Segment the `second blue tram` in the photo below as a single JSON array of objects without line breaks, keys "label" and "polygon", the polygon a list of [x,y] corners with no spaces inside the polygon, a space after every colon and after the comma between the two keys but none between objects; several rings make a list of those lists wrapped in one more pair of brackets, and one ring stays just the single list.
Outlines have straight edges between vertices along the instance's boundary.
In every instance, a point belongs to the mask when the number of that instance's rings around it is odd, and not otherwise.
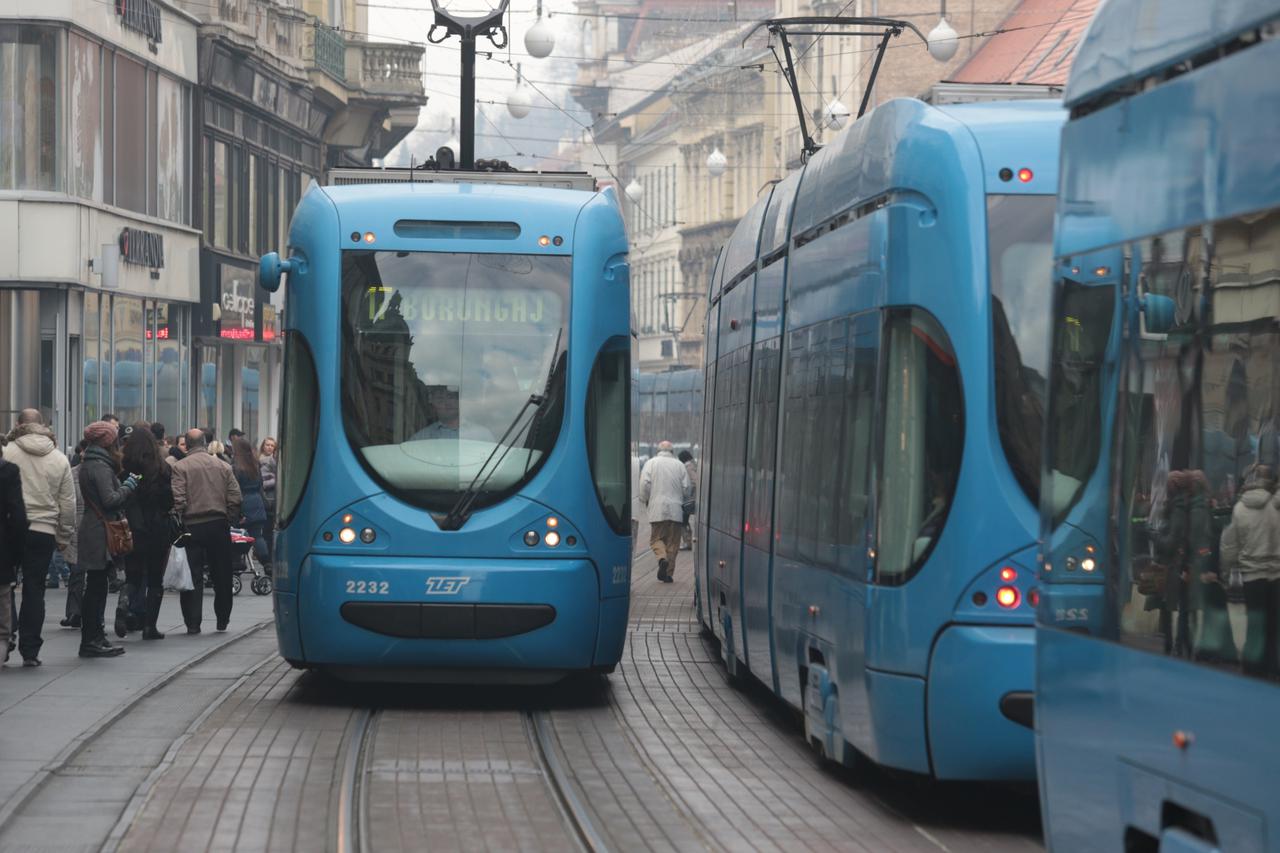
[{"label": "second blue tram", "polygon": [[1275,495],[1280,463],[1280,45],[1280,3],[1275,0],[1111,0],[1101,6],[1080,46],[1065,93],[1070,115],[1063,134],[1042,531],[1046,539],[1037,632],[1036,711],[1041,800],[1047,844],[1059,851],[1280,851],[1280,802],[1275,781],[1280,758],[1280,500]]},{"label": "second blue tram", "polygon": [[906,99],[888,102],[858,121],[750,209],[722,252],[710,293],[698,561],[699,617],[719,638],[728,669],[749,672],[803,713],[807,739],[832,760],[849,761],[857,752],[887,766],[943,779],[1032,779],[1035,772],[1032,725],[1033,614],[1040,452],[1058,138],[1064,115],[1053,103],[1027,102],[937,108]]},{"label": "second blue tram", "polygon": [[302,198],[290,230],[290,259],[263,258],[264,286],[277,285],[282,265],[289,276],[274,608],[280,652],[290,662],[355,678],[452,680],[550,680],[571,672],[612,670],[621,655],[629,601],[629,277],[622,220],[613,194],[530,186],[452,183],[437,174],[432,181],[314,187]]}]

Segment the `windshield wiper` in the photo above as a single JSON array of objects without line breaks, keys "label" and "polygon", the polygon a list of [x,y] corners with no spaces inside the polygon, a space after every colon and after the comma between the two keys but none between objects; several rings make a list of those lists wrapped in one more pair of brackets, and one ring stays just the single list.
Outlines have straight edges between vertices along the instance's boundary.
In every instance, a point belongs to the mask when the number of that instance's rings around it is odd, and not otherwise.
[{"label": "windshield wiper", "polygon": [[[558,332],[546,381],[541,394],[530,394],[470,483],[447,514],[441,519],[436,519],[441,529],[448,531],[460,529],[469,517],[469,511],[487,483],[497,471],[512,448],[537,417],[537,411],[525,424],[512,440],[512,445],[506,441],[531,405],[541,408],[550,398],[550,388],[559,354],[559,348],[563,333],[562,327]],[[488,465],[502,447],[502,452],[491,469]]]}]

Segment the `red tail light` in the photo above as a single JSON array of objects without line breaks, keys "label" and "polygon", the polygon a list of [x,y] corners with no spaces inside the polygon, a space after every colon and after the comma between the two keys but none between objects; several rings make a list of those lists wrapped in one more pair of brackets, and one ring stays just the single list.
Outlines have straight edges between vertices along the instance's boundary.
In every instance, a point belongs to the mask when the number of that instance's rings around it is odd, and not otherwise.
[{"label": "red tail light", "polygon": [[1010,583],[1017,579],[1017,573],[1014,568],[1006,566],[1000,570],[1000,579],[1006,583]]}]

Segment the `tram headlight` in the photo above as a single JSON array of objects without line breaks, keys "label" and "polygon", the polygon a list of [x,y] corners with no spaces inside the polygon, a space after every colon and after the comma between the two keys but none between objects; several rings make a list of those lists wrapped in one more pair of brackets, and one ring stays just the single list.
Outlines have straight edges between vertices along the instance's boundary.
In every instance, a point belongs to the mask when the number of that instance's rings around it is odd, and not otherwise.
[{"label": "tram headlight", "polygon": [[364,544],[369,544],[375,541],[376,537],[376,533],[371,527],[366,527],[360,531],[360,539]]},{"label": "tram headlight", "polygon": [[1088,572],[1093,572],[1096,568],[1096,561],[1091,557],[1087,557],[1081,561],[1080,566],[1083,571]]},{"label": "tram headlight", "polygon": [[560,542],[560,535],[554,531],[549,531],[544,538],[545,544],[550,547],[556,547]]},{"label": "tram headlight", "polygon": [[534,530],[529,530],[524,535],[523,540],[526,545],[530,547],[536,546],[540,540],[539,534]]},{"label": "tram headlight", "polygon": [[343,527],[339,532],[338,537],[341,542],[345,544],[352,544],[356,539],[357,535],[355,530],[350,527]]},{"label": "tram headlight", "polygon": [[1000,579],[1007,584],[1017,579],[1017,573],[1015,569],[1008,566],[1006,566],[1000,569]]},{"label": "tram headlight", "polygon": [[547,528],[554,528],[558,527],[559,521],[557,517],[552,516],[547,518],[546,523]]},{"label": "tram headlight", "polygon": [[1003,586],[998,589],[996,593],[996,599],[998,604],[1003,608],[1010,609],[1017,607],[1021,597],[1019,592],[1015,587],[1007,586]]}]

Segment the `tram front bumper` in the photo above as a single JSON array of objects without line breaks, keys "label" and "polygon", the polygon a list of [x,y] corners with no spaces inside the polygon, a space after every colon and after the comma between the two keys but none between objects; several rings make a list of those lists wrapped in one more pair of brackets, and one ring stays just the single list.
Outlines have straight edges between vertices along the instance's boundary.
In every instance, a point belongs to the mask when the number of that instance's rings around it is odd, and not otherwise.
[{"label": "tram front bumper", "polygon": [[400,680],[416,670],[427,680],[473,680],[470,670],[559,674],[593,667],[602,605],[596,568],[589,560],[544,560],[387,557],[371,558],[313,555],[306,560],[296,584],[296,615],[303,659],[306,665],[328,667],[343,675],[380,671]]},{"label": "tram front bumper", "polygon": [[1034,627],[950,625],[939,637],[932,652],[928,682],[927,713],[931,764],[936,778],[955,780],[1035,780],[1035,764],[1032,698],[1034,679]]}]

